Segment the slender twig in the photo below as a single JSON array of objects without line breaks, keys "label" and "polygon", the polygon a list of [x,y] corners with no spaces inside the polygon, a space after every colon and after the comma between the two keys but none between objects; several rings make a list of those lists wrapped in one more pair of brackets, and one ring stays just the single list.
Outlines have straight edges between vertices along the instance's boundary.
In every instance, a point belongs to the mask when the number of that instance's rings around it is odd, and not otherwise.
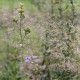
[{"label": "slender twig", "polygon": [[73,0],[70,0],[70,2],[72,6],[71,9],[72,7],[72,23],[73,23],[75,15],[75,10],[73,2]]}]

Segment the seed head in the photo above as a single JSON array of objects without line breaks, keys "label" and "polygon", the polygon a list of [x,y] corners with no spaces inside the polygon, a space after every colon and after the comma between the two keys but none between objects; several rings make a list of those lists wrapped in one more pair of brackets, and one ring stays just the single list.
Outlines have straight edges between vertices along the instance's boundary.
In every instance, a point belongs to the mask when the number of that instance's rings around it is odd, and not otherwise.
[{"label": "seed head", "polygon": [[15,15],[13,18],[13,21],[17,23],[18,19]]},{"label": "seed head", "polygon": [[23,8],[24,6],[24,4],[22,3],[20,3],[20,8]]},{"label": "seed head", "polygon": [[26,34],[31,32],[30,29],[30,27],[28,26],[24,28],[25,34],[26,36]]}]

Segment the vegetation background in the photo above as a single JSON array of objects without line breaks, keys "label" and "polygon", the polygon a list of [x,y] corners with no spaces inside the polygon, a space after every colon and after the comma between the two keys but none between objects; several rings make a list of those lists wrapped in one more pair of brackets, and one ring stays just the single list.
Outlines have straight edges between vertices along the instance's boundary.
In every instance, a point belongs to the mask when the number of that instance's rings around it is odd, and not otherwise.
[{"label": "vegetation background", "polygon": [[0,0],[0,80],[80,80],[80,26],[79,28],[80,22],[79,23],[80,16],[80,0]]}]

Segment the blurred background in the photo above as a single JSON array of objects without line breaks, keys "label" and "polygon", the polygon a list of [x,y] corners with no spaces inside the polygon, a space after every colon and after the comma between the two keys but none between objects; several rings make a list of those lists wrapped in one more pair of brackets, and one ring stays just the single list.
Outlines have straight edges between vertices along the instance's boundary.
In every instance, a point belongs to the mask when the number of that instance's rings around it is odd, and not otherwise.
[{"label": "blurred background", "polygon": [[80,80],[80,26],[79,28],[80,24],[80,1],[78,0],[0,0],[0,80]]}]

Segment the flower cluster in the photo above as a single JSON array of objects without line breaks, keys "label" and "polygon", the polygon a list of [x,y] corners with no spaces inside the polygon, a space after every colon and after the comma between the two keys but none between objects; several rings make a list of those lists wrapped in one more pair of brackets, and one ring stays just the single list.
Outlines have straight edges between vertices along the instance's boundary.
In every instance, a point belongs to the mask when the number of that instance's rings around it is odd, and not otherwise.
[{"label": "flower cluster", "polygon": [[16,22],[17,24],[18,20],[18,19],[15,15],[13,18],[13,22]]},{"label": "flower cluster", "polygon": [[[29,56],[25,58],[26,63],[27,62],[30,62],[31,60],[31,56]],[[37,57],[38,56],[33,56],[33,59],[36,59]]]},{"label": "flower cluster", "polygon": [[[24,4],[22,3],[20,3],[18,11],[19,14],[20,12],[20,19],[21,19],[25,18],[24,11]],[[15,16],[14,15],[13,20],[16,24],[18,22],[18,18]]]},{"label": "flower cluster", "polygon": [[11,37],[11,34],[7,33],[9,32],[4,32],[5,36]]},{"label": "flower cluster", "polygon": [[24,28],[25,34],[25,35],[31,32],[30,29],[30,27],[28,26]]},{"label": "flower cluster", "polygon": [[19,14],[20,12],[20,17],[21,19],[25,18],[24,11],[24,4],[22,3],[21,2],[18,10]]}]

